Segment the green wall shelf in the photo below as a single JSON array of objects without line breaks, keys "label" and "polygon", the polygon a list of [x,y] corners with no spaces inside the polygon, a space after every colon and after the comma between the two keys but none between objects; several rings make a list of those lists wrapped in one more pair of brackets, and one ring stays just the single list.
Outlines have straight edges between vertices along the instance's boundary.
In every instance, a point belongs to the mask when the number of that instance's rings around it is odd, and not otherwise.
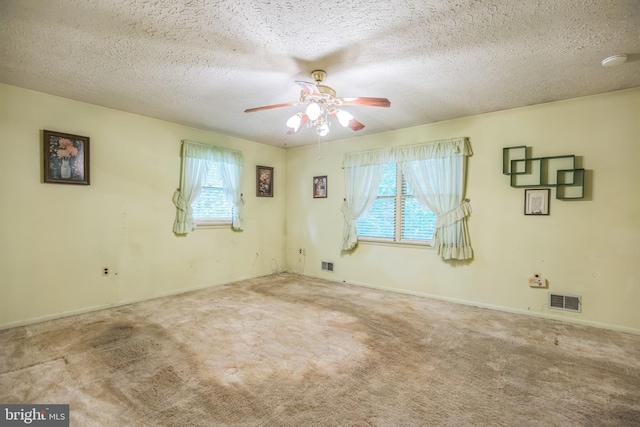
[{"label": "green wall shelf", "polygon": [[585,169],[576,167],[576,155],[566,155],[543,157],[529,157],[529,147],[525,146],[503,147],[503,175],[510,175],[510,186],[516,188],[556,187],[556,199],[562,200],[583,199],[584,195]]}]

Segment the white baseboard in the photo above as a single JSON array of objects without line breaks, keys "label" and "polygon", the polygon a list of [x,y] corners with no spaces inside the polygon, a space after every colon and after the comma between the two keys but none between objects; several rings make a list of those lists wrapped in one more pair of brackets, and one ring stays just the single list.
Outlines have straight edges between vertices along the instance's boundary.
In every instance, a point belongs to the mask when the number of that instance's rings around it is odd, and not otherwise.
[{"label": "white baseboard", "polygon": [[[336,278],[289,271],[287,273],[335,282],[392,292],[445,301],[460,304],[533,317],[598,328],[640,335],[640,329],[592,321],[576,318],[562,316],[544,312],[532,312],[527,310],[482,303],[435,295],[427,293],[410,291],[355,281],[348,281]],[[86,313],[165,297],[218,286],[222,286],[241,281],[272,275],[271,274],[241,277],[230,281],[210,283],[202,286],[178,290],[154,296],[150,298],[140,298],[83,308],[79,309],[11,322],[0,325],[0,330],[8,329]]]},{"label": "white baseboard", "polygon": [[571,317],[567,317],[551,313],[531,311],[520,309],[489,304],[435,295],[427,293],[417,292],[376,285],[354,281],[350,281],[324,276],[308,274],[300,274],[304,276],[335,282],[375,289],[433,299],[471,306],[533,317],[540,318],[574,324],[633,334],[640,335],[640,329],[631,328],[623,326],[592,321]]},{"label": "white baseboard", "polygon": [[5,323],[0,325],[0,330],[29,325],[51,320],[73,316],[90,312],[128,305],[139,302],[152,300],[199,290],[218,286],[222,286],[241,281],[271,275],[271,274],[262,275],[241,277],[230,281],[209,283],[205,285],[168,292],[146,298],[138,298],[93,306],[57,313]]}]

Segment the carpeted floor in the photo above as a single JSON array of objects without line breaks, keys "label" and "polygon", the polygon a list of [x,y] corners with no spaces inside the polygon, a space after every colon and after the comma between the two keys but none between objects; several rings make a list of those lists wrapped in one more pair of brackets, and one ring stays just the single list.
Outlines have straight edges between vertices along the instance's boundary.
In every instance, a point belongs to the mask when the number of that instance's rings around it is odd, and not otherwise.
[{"label": "carpeted floor", "polygon": [[0,332],[0,403],[70,403],[72,426],[354,426],[640,426],[640,336],[561,323],[291,275],[275,275]]}]

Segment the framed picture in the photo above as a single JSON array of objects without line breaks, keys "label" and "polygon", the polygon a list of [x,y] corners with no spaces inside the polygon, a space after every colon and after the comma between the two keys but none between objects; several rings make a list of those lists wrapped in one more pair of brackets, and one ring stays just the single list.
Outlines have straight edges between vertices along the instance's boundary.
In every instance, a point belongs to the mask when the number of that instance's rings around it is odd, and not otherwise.
[{"label": "framed picture", "polygon": [[525,189],[525,202],[524,215],[549,215],[549,201],[550,189]]},{"label": "framed picture", "polygon": [[43,141],[44,183],[52,183],[90,185],[89,152],[90,137],[69,134],[46,130],[43,130]]},{"label": "framed picture", "polygon": [[313,178],[313,198],[327,198],[327,176],[317,176]]},{"label": "framed picture", "polygon": [[273,167],[257,166],[256,169],[256,193],[257,197],[273,197],[273,181],[274,171]]}]

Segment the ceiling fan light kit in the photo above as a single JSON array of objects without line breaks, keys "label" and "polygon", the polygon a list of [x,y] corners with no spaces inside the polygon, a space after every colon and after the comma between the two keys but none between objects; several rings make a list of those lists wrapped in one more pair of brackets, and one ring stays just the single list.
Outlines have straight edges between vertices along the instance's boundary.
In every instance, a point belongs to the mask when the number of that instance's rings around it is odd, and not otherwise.
[{"label": "ceiling fan light kit", "polygon": [[326,136],[329,132],[330,121],[328,117],[333,117],[344,127],[348,127],[355,131],[363,129],[364,125],[353,117],[349,112],[335,107],[347,105],[354,105],[384,107],[390,107],[390,101],[386,98],[336,98],[336,91],[330,87],[320,84],[326,76],[326,72],[322,70],[315,70],[310,74],[316,83],[301,81],[294,82],[302,88],[299,102],[273,105],[248,109],[244,112],[253,112],[299,105],[306,105],[305,111],[294,114],[285,122],[289,129],[287,134],[297,133],[305,123],[307,127],[314,127],[318,136]]}]

